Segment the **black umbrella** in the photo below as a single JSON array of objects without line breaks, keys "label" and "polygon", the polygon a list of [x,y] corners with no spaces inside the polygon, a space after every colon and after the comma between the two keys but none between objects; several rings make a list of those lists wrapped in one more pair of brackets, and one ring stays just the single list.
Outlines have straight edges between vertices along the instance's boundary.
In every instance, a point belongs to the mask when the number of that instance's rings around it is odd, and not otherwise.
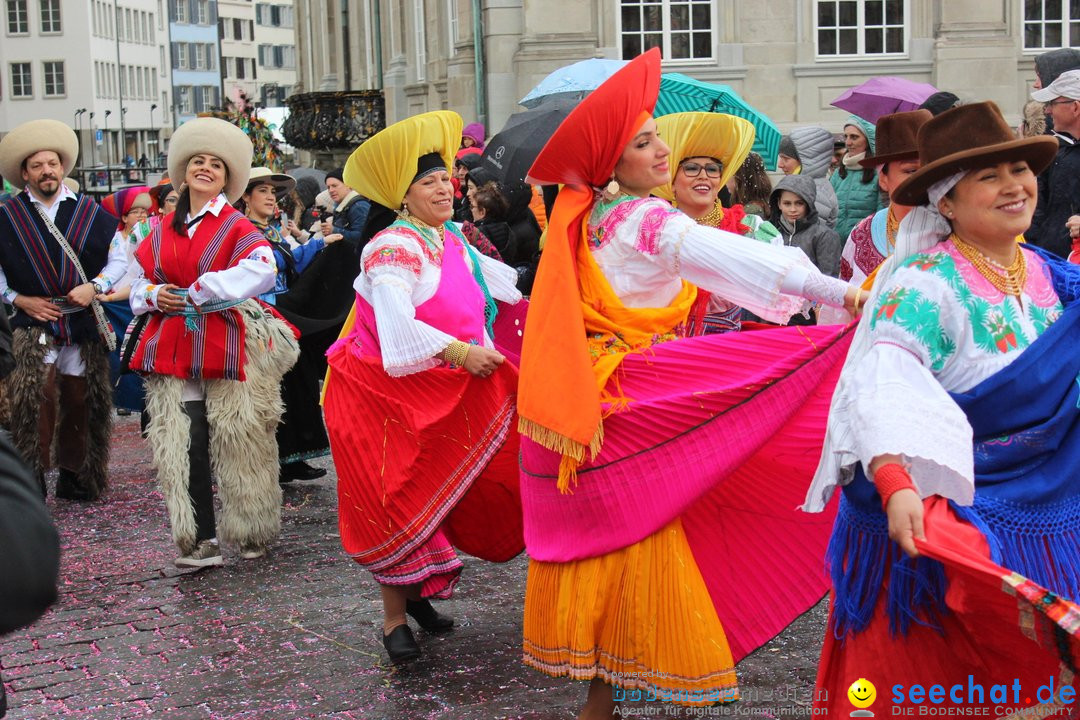
[{"label": "black umbrella", "polygon": [[558,127],[580,100],[553,100],[533,109],[510,116],[504,128],[489,141],[481,157],[480,167],[486,168],[500,180],[507,183],[523,182],[530,168],[544,146]]}]

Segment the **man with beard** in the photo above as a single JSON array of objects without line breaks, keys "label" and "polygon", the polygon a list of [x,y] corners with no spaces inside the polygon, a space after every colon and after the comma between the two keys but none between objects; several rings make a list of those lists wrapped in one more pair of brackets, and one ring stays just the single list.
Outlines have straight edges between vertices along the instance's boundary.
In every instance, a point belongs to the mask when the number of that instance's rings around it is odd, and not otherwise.
[{"label": "man with beard", "polygon": [[46,490],[44,474],[51,467],[53,440],[56,435],[57,497],[82,501],[96,500],[106,487],[112,408],[107,351],[113,332],[94,296],[108,292],[127,270],[123,244],[110,248],[118,221],[86,196],[73,193],[63,182],[78,156],[78,141],[71,128],[54,120],[37,120],[20,125],[0,140],[0,174],[21,192],[0,207],[0,295],[15,310],[11,318],[15,367],[8,384],[11,402],[10,429],[16,446],[35,471],[43,494]]}]

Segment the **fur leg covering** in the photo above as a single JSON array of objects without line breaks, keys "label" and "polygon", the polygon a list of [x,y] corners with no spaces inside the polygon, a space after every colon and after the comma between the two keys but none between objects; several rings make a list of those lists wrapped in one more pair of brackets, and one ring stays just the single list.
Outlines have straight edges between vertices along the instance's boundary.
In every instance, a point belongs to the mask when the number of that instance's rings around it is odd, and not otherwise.
[{"label": "fur leg covering", "polygon": [[[10,429],[15,446],[36,474],[40,475],[49,469],[49,454],[52,448],[42,448],[39,427],[39,416],[43,408],[43,398],[49,398],[46,387],[52,368],[43,364],[49,345],[49,336],[41,327],[18,328],[13,331],[13,352],[16,363],[14,369],[5,381],[10,398]],[[57,415],[54,406],[53,419]],[[55,403],[55,392],[51,397]]]},{"label": "fur leg covering", "polygon": [[85,459],[78,479],[93,497],[99,497],[107,487],[111,434],[113,423],[113,398],[110,383],[110,371],[107,349],[103,342],[84,342],[80,347],[81,356],[85,365],[86,391],[85,399],[89,421]]},{"label": "fur leg covering", "polygon": [[238,306],[245,322],[245,381],[211,380],[205,382],[212,464],[218,481],[218,491],[222,506],[218,535],[223,541],[242,546],[265,546],[280,534],[281,489],[278,482],[279,470],[276,431],[282,412],[280,381],[299,356],[298,342],[287,324],[264,309],[254,300]]},{"label": "fur leg covering", "polygon": [[146,432],[153,454],[153,462],[168,511],[173,540],[183,554],[189,553],[196,545],[196,527],[195,514],[189,491],[189,479],[190,471],[189,452],[191,440],[190,420],[184,410],[182,398],[184,380],[171,376],[152,374],[146,377],[145,387],[147,412],[149,416]]}]

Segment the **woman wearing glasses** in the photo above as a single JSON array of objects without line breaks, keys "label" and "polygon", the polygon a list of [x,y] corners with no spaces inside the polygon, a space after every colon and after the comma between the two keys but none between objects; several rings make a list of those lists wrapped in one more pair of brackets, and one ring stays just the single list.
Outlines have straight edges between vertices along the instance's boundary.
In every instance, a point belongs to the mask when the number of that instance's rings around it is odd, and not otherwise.
[{"label": "woman wearing glasses", "polygon": [[[724,209],[718,194],[747,158],[754,140],[754,128],[747,120],[726,114],[698,112],[669,114],[657,119],[657,132],[671,148],[669,164],[670,182],[655,190],[653,194],[668,200],[678,209],[702,225],[721,229],[772,244],[779,244],[779,233],[773,225],[756,215],[747,214],[742,204]],[[711,295],[699,288],[698,297],[690,314],[687,335],[720,333],[741,329],[742,308],[720,297]]]}]

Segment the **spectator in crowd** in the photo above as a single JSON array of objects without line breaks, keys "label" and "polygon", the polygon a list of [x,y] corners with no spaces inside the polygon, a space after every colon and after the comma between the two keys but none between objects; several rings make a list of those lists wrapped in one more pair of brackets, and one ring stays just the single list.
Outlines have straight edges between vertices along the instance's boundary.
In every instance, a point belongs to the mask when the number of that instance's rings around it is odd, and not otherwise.
[{"label": "spectator in crowd", "polygon": [[814,179],[817,193],[816,208],[820,219],[831,228],[835,227],[838,210],[838,203],[836,193],[828,179],[828,172],[833,155],[833,135],[820,126],[802,126],[795,128],[781,140],[778,158],[778,165],[785,174],[802,174]]},{"label": "spectator in crowd", "polygon": [[838,199],[838,216],[835,228],[842,241],[846,239],[856,224],[882,207],[876,175],[873,167],[864,167],[860,162],[874,156],[875,136],[874,125],[852,114],[843,127],[846,151],[839,167],[830,179]]},{"label": "spectator in crowd", "polygon": [[1038,199],[1031,226],[1025,234],[1026,241],[1062,257],[1068,257],[1072,242],[1066,222],[1080,207],[1080,85],[1080,69],[1065,71],[1048,85],[1032,93],[1032,99],[1046,104],[1046,112],[1053,121],[1053,135],[1058,141],[1059,149],[1053,163],[1038,177]]},{"label": "spectator in crowd", "polygon": [[335,233],[341,233],[344,243],[359,253],[361,249],[361,238],[371,204],[343,183],[341,168],[330,172],[326,176],[325,183],[331,199],[335,203],[332,220],[326,220],[320,223],[320,230],[323,238]]}]

